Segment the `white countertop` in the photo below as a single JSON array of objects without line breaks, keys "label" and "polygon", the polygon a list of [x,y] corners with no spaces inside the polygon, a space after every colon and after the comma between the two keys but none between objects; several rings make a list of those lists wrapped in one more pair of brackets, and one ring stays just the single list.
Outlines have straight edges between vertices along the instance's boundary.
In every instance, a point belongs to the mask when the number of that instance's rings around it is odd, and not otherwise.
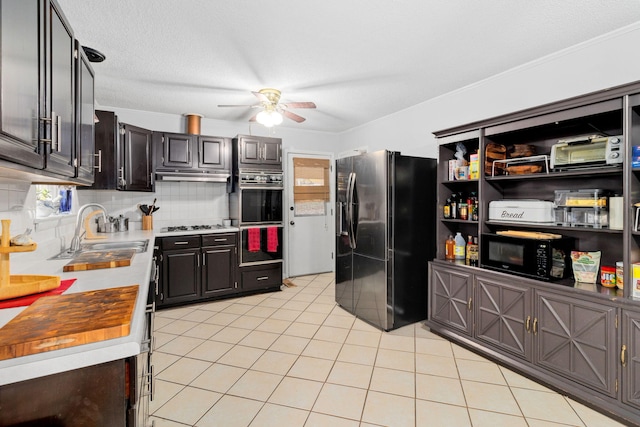
[{"label": "white countertop", "polygon": [[[146,253],[135,253],[130,266],[85,271],[63,272],[63,267],[70,259],[54,260],[41,260],[25,262],[11,262],[11,274],[35,274],[58,275],[64,280],[73,278],[77,279],[64,294],[128,286],[138,284],[139,288],[131,323],[130,334],[123,337],[21,357],[0,361],[0,385],[8,384],[133,356],[140,353],[145,330],[145,315],[155,237],[171,236],[189,234],[207,234],[239,231],[233,228],[186,232],[164,233],[140,230],[106,234],[107,239],[90,241],[95,242],[137,240],[150,239]],[[2,327],[28,307],[0,309],[0,327]]]}]

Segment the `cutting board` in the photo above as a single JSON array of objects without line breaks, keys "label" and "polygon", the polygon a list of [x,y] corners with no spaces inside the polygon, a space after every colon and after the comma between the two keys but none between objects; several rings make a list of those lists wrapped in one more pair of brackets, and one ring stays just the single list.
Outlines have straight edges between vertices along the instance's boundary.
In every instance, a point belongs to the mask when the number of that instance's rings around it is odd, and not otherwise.
[{"label": "cutting board", "polygon": [[72,271],[79,271],[129,266],[133,257],[135,254],[135,249],[120,249],[118,250],[107,251],[85,252],[80,254],[63,267],[63,271],[67,272]]},{"label": "cutting board", "polygon": [[138,291],[138,284],[124,287],[45,297],[39,299],[0,329],[0,360],[14,358],[125,336],[129,334],[131,319]]}]

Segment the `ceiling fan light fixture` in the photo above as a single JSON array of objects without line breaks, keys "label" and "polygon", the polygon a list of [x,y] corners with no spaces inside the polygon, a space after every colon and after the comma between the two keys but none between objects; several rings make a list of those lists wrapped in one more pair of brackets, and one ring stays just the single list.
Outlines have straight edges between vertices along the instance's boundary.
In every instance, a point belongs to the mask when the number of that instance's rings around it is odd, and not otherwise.
[{"label": "ceiling fan light fixture", "polygon": [[258,113],[256,117],[256,121],[266,127],[273,127],[274,125],[278,125],[282,123],[283,119],[282,115],[276,111],[264,110]]}]

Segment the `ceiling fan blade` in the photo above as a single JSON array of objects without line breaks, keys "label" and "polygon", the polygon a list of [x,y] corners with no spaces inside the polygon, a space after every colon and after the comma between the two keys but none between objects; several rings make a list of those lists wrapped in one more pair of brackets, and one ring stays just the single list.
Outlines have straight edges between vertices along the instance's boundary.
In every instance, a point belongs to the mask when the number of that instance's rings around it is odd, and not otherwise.
[{"label": "ceiling fan blade", "polygon": [[257,114],[253,115],[251,118],[250,117],[248,121],[251,122],[256,122],[257,120]]},{"label": "ceiling fan blade", "polygon": [[270,104],[271,102],[267,96],[262,93],[253,91],[252,93],[258,98],[258,100],[264,103],[268,103]]},{"label": "ceiling fan blade", "polygon": [[260,106],[259,104],[251,105],[248,104],[244,105],[228,105],[224,104],[226,105],[218,105],[218,107],[251,107],[251,108]]},{"label": "ceiling fan blade", "polygon": [[316,108],[316,104],[312,102],[289,102],[285,103],[280,103],[279,105],[283,106],[285,108]]},{"label": "ceiling fan blade", "polygon": [[306,120],[305,118],[294,113],[286,110],[283,110],[282,113],[284,116],[299,123],[300,123]]}]

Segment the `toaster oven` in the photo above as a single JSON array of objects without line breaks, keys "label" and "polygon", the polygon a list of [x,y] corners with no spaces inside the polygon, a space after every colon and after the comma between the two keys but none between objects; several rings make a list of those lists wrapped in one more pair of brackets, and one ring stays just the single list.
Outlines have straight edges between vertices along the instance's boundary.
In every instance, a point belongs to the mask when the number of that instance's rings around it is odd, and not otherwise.
[{"label": "toaster oven", "polygon": [[591,166],[603,166],[622,165],[624,158],[624,144],[622,136],[608,136],[589,135],[570,139],[562,140],[552,146],[550,158],[550,165],[552,169],[559,170]]}]

